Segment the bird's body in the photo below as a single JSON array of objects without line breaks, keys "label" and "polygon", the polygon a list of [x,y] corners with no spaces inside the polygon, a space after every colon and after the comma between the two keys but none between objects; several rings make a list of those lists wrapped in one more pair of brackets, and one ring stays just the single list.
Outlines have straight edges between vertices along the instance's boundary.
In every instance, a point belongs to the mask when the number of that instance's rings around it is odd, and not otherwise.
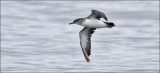
[{"label": "bird's body", "polygon": [[108,25],[107,24],[100,20],[96,19],[91,19],[85,18],[85,19],[81,25],[86,27],[93,28],[104,28]]},{"label": "bird's body", "polygon": [[[115,26],[113,22],[109,22],[106,20],[108,20],[104,13],[97,10],[92,10],[92,12],[88,17],[84,18],[80,18],[76,19],[71,23],[69,24],[77,24],[85,27],[80,31],[79,36],[80,34],[80,43],[82,50],[82,51],[87,62],[90,62],[89,55],[91,55],[91,41],[90,39],[93,33],[95,32],[96,28],[103,28],[107,27],[110,28],[114,26]],[[107,22],[102,21],[99,19],[103,17]]]}]

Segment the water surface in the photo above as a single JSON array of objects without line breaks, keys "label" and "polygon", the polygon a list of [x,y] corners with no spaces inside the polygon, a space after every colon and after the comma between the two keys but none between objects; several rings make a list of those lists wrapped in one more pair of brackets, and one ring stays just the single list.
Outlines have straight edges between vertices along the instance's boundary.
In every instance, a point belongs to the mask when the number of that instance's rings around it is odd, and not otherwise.
[{"label": "water surface", "polygon": [[[1,8],[1,68],[2,72],[154,72],[159,72],[159,2],[157,1],[2,1]],[[81,49],[79,42],[79,31],[84,27],[76,25],[69,26],[69,23],[73,21],[74,19],[87,16],[91,13],[90,10],[92,9],[96,9],[101,11],[105,13],[109,20],[115,23],[116,27],[113,28],[99,29],[98,28],[92,37],[92,47],[90,59],[92,61],[89,63],[86,62]]]}]

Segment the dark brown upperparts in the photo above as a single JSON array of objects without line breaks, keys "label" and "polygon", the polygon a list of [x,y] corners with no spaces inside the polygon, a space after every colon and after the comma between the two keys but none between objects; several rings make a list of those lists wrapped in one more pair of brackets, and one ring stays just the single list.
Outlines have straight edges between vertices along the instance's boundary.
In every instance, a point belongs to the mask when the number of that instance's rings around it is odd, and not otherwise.
[{"label": "dark brown upperparts", "polygon": [[71,23],[68,24],[73,24],[78,23],[82,24],[85,19],[86,18],[79,18],[77,19],[76,19]]},{"label": "dark brown upperparts", "polygon": [[103,22],[107,24],[105,25],[110,28],[114,27],[116,25],[112,22]]},{"label": "dark brown upperparts", "polygon": [[81,25],[85,19],[86,18],[77,18],[79,19],[75,19],[74,22],[80,22]]}]

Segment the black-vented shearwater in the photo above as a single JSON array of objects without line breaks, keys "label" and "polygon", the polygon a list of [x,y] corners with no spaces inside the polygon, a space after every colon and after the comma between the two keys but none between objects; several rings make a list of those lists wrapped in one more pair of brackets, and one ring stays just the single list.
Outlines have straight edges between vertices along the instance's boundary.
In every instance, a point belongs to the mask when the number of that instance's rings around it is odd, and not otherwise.
[{"label": "black-vented shearwater", "polygon": [[[90,39],[92,35],[96,29],[97,28],[104,28],[106,27],[110,28],[114,26],[115,26],[113,22],[108,22],[108,20],[104,13],[97,10],[91,10],[92,12],[88,17],[75,19],[72,23],[69,24],[77,24],[85,27],[80,31],[79,36],[80,34],[80,44],[85,58],[87,62],[90,62],[89,55],[91,55],[90,51],[91,53],[91,43]],[[102,21],[99,19],[103,17],[107,22]]]}]

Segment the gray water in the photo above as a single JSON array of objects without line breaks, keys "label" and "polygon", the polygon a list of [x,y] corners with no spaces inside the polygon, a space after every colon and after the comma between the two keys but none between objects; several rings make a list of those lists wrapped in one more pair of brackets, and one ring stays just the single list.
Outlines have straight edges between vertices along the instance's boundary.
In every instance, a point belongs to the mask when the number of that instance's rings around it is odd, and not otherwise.
[{"label": "gray water", "polygon": [[[154,73],[159,71],[159,1],[2,1],[1,4],[1,52],[1,71],[4,72],[150,72]],[[84,27],[77,25],[69,25],[74,19],[87,16],[91,13],[90,9],[95,9],[104,12],[110,21],[115,23],[116,27],[111,28],[107,28],[97,29],[93,35],[91,40],[92,42],[91,56],[90,57],[91,62],[87,63],[83,55],[79,42],[79,31]]]}]

